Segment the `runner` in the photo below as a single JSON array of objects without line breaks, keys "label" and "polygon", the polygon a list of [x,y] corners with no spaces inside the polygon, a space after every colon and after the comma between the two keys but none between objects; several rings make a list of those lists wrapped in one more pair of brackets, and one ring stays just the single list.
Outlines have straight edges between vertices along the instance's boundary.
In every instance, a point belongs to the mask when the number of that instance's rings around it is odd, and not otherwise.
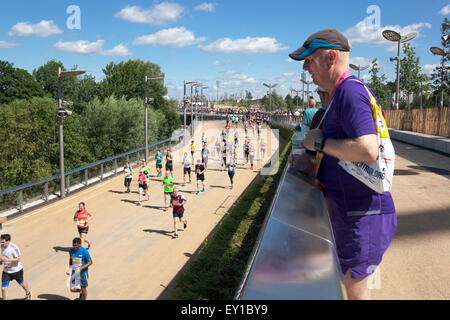
[{"label": "runner", "polygon": [[205,186],[204,182],[205,178],[204,172],[205,174],[205,164],[203,163],[199,160],[198,159],[195,168],[197,180],[197,190],[196,194],[198,195],[200,192],[199,185],[199,181],[203,182],[202,183],[202,188],[203,186],[202,192],[205,192]]},{"label": "runner", "polygon": [[189,183],[191,183],[191,167],[192,163],[190,158],[189,158],[187,153],[184,153],[183,162],[182,161],[183,167],[183,184],[186,184],[186,174],[188,174],[189,178]]},{"label": "runner", "polygon": [[127,193],[131,193],[130,189],[130,185],[132,180],[132,168],[127,161],[124,167],[124,185],[127,189],[126,191]]},{"label": "runner", "polygon": [[1,242],[1,252],[0,265],[3,264],[4,266],[2,274],[2,300],[7,300],[8,286],[9,288],[10,281],[15,280],[24,290],[26,294],[25,296],[25,300],[32,300],[32,293],[29,289],[28,284],[24,282],[23,277],[23,268],[21,260],[21,254],[20,250],[18,246],[11,242],[11,238],[10,234],[3,234],[0,236]]},{"label": "runner", "polygon": [[164,198],[165,206],[164,211],[167,211],[168,207],[167,202],[167,197],[170,196],[173,191],[174,185],[174,179],[173,177],[169,177],[167,171],[166,172],[164,179],[163,177],[164,194]]},{"label": "runner", "polygon": [[229,135],[230,129],[230,125],[227,123],[225,127],[227,135]]},{"label": "runner", "polygon": [[258,137],[259,139],[260,135],[262,127],[260,123],[258,121],[257,126],[257,130]]},{"label": "runner", "polygon": [[238,144],[235,143],[234,145],[233,152],[233,163],[236,163],[237,157],[238,148]]},{"label": "runner", "polygon": [[158,150],[156,156],[155,154],[156,164],[157,177],[161,177],[162,175],[162,167],[163,157],[160,150]]},{"label": "runner", "polygon": [[150,178],[150,171],[148,167],[146,162],[144,160],[143,162],[143,166],[142,164],[141,171],[142,169],[147,178]]},{"label": "runner", "polygon": [[88,245],[87,249],[89,250],[92,244],[92,241],[88,241],[86,238],[89,230],[89,221],[93,219],[93,215],[85,209],[85,205],[84,201],[79,203],[79,208],[75,213],[73,220],[77,222],[77,224],[78,232],[82,242],[81,245],[83,246],[85,241],[89,244]]},{"label": "runner", "polygon": [[263,138],[262,140],[261,138],[260,145],[261,159],[264,159],[265,157],[266,148],[266,144]]},{"label": "runner", "polygon": [[221,134],[222,138],[222,142],[226,142],[227,134],[223,129]]},{"label": "runner", "polygon": [[142,195],[142,191],[147,197],[147,201],[149,200],[148,187],[145,173],[143,169],[141,169],[140,172],[138,180],[139,198],[138,206],[139,205],[141,205]]},{"label": "runner", "polygon": [[238,136],[239,138],[238,130],[236,130],[234,136],[234,143],[237,144],[238,144]]},{"label": "runner", "polygon": [[177,221],[178,217],[179,221],[184,223],[184,229],[188,228],[187,227],[187,221],[185,217],[184,219],[184,203],[187,201],[185,197],[180,193],[178,193],[178,189],[175,187],[173,188],[173,192],[171,195],[171,202],[170,206],[173,208],[174,230],[174,234],[173,238],[178,238]]},{"label": "runner", "polygon": [[249,142],[246,138],[244,145],[243,146],[244,153],[244,157],[246,161],[246,165],[248,163],[249,159]]},{"label": "runner", "polygon": [[194,162],[194,158],[193,156],[195,152],[195,147],[194,140],[191,141],[190,149],[191,151],[191,155],[192,163]]},{"label": "runner", "polygon": [[250,157],[251,170],[253,170],[253,165],[254,161],[255,151],[254,147],[252,143],[249,143],[249,159]]},{"label": "runner", "polygon": [[[74,274],[76,272],[80,272],[80,285],[81,289],[74,288],[70,290],[77,293],[80,292],[79,300],[87,300],[88,275],[88,269],[93,263],[89,253],[82,245],[82,240],[79,238],[73,238],[73,247],[69,249],[69,268],[72,268],[71,274]],[[66,274],[70,274],[69,270]]]},{"label": "runner", "polygon": [[168,170],[170,173],[171,177],[173,177],[173,157],[170,150],[167,150],[166,157],[166,166],[165,164],[166,174]]},{"label": "runner", "polygon": [[202,133],[202,145],[205,144],[207,144],[207,139],[204,133]]},{"label": "runner", "polygon": [[221,158],[221,152],[222,148],[220,138],[218,137],[216,141],[215,148],[216,146],[216,148],[218,159],[219,162]]},{"label": "runner", "polygon": [[222,148],[222,160],[221,167],[223,167],[225,165],[226,168],[227,160],[226,162],[227,158],[227,145],[225,141]]},{"label": "runner", "polygon": [[203,143],[203,148],[202,148],[201,153],[202,159],[201,161],[204,165],[206,170],[207,166],[208,160],[210,152],[208,148],[207,147],[206,143],[204,145]]},{"label": "runner", "polygon": [[233,179],[235,172],[235,163],[229,163],[227,166],[228,175],[230,180],[231,185],[231,189],[233,189]]}]

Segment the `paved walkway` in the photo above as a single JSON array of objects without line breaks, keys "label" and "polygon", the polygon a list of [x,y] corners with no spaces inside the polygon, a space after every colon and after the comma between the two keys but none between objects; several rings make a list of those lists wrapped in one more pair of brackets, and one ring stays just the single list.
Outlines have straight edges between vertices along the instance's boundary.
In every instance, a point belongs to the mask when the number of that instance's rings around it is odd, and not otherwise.
[{"label": "paved walkway", "polygon": [[[186,214],[188,221],[188,227],[185,231],[179,230],[179,239],[173,239],[173,221],[171,211],[163,212],[164,200],[161,178],[155,178],[154,161],[150,165],[152,177],[150,181],[150,201],[144,201],[141,207],[137,206],[138,198],[136,176],[138,168],[134,168],[135,177],[132,183],[132,194],[124,193],[123,177],[119,176],[72,195],[65,199],[33,211],[10,221],[5,224],[2,233],[11,233],[13,242],[20,247],[22,254],[25,280],[29,283],[35,299],[74,299],[78,295],[68,292],[66,271],[69,259],[68,252],[73,238],[78,236],[75,222],[71,221],[80,201],[85,201],[87,210],[93,213],[94,218],[90,223],[89,239],[93,241],[93,246],[90,251],[94,264],[89,270],[88,299],[157,299],[194,254],[232,205],[258,174],[262,162],[257,162],[252,172],[249,165],[244,165],[242,148],[244,133],[243,129],[239,129],[240,139],[240,148],[237,171],[235,177],[235,188],[231,191],[227,173],[222,171],[214,149],[214,143],[217,136],[225,125],[222,121],[206,122],[205,127],[197,129],[195,139],[198,151],[201,147],[201,136],[204,131],[209,139],[209,148],[212,153],[209,163],[209,169],[206,173],[206,192],[195,196],[196,186],[195,173],[192,177],[192,183],[185,186],[179,185],[181,192],[187,197]],[[182,183],[182,150],[174,154],[174,174],[176,184]],[[271,154],[277,149],[278,143],[271,130],[263,132],[262,136],[266,141]],[[15,282],[10,285],[9,294],[10,299],[20,298],[24,296],[23,290]],[[257,146],[257,136],[249,132],[249,137]],[[200,152],[196,151],[194,158],[200,158]],[[259,147],[258,151],[255,158],[260,159]],[[232,128],[231,135],[235,134]]]},{"label": "paved walkway", "polygon": [[380,266],[379,278],[372,285],[381,289],[372,291],[373,298],[378,299],[450,299],[450,157],[434,152],[400,142],[394,141],[394,145],[396,152],[396,168],[392,193],[398,216],[398,228],[390,248],[388,249]]}]

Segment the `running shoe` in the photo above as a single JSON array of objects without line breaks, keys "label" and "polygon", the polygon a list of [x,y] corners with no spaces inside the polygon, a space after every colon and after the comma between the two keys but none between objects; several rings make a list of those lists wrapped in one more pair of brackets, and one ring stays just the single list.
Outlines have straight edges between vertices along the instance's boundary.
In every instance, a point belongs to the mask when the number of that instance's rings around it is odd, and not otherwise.
[{"label": "running shoe", "polygon": [[32,293],[30,290],[26,295],[24,299],[25,300],[32,300]]},{"label": "running shoe", "polygon": [[184,225],[184,229],[188,228],[187,227],[187,220],[185,220]]},{"label": "running shoe", "polygon": [[88,244],[88,249],[87,247],[88,251],[90,249],[92,245],[92,241],[89,241]]},{"label": "running shoe", "polygon": [[174,234],[173,238],[178,238],[178,234]]},{"label": "running shoe", "polygon": [[197,195],[201,192],[199,191],[197,191],[196,194]]}]

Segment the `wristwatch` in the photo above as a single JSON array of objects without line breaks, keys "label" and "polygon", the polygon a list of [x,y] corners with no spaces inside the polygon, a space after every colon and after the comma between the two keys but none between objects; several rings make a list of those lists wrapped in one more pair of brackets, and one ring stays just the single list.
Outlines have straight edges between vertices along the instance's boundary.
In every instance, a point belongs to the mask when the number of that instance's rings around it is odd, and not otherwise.
[{"label": "wristwatch", "polygon": [[314,147],[317,152],[323,152],[323,150],[326,139],[326,138],[322,136],[320,137],[319,137],[315,140]]}]

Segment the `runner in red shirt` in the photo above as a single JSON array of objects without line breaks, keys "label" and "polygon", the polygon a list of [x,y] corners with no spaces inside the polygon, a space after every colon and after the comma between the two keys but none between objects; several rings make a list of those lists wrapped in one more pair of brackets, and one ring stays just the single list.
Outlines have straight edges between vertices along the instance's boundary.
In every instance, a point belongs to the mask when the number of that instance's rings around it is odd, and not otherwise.
[{"label": "runner in red shirt", "polygon": [[79,203],[79,208],[76,212],[74,216],[73,220],[77,222],[77,226],[79,235],[81,239],[81,246],[83,246],[85,241],[89,244],[88,245],[87,250],[88,248],[89,250],[92,245],[92,241],[88,241],[86,237],[87,234],[89,230],[89,221],[93,219],[93,215],[85,209],[85,205],[84,201]]},{"label": "runner in red shirt", "polygon": [[143,169],[141,169],[140,172],[138,179],[139,198],[138,206],[139,205],[141,205],[142,193],[143,190],[145,195],[147,196],[147,200],[149,200],[148,187],[146,179],[147,178],[145,173]]},{"label": "runner in red shirt", "polygon": [[187,201],[185,197],[180,193],[178,193],[178,189],[175,187],[173,188],[173,192],[171,195],[171,201],[170,205],[173,209],[174,229],[174,234],[173,238],[178,238],[177,219],[178,218],[180,222],[184,222],[184,229],[188,228],[187,227],[187,220],[184,216],[184,203]]}]

